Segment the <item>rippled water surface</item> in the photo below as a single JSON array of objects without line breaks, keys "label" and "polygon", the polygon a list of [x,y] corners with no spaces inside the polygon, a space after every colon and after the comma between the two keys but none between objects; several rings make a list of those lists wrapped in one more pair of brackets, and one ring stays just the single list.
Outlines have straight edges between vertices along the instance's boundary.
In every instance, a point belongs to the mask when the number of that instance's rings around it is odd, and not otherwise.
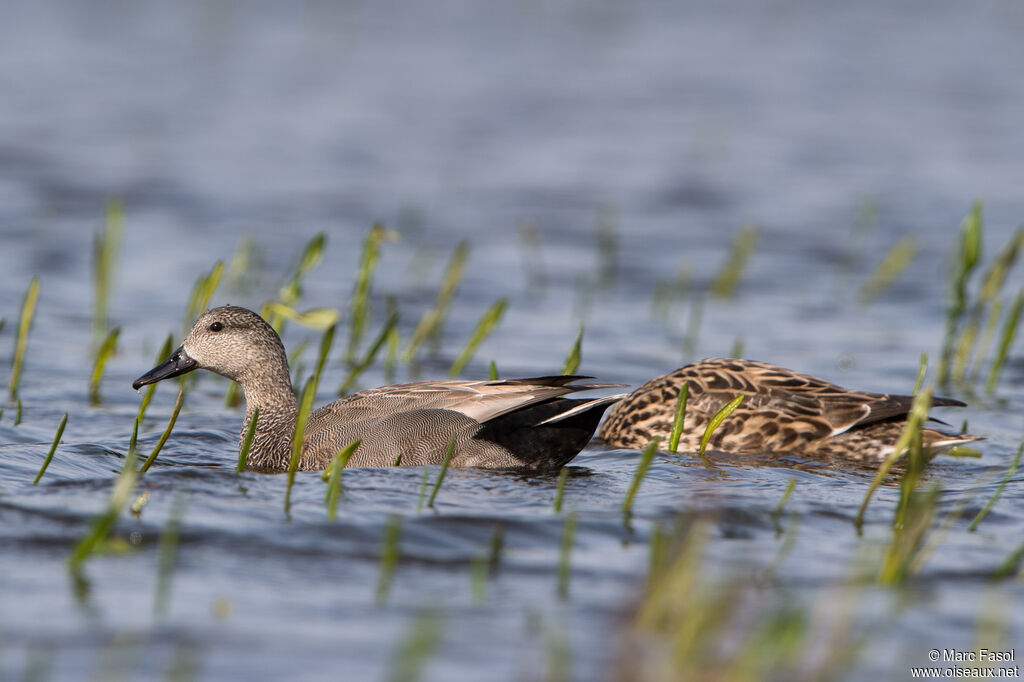
[{"label": "rippled water surface", "polygon": [[[1024,219],[1024,79],[1024,12],[1016,2],[859,3],[829,8],[797,3],[453,2],[404,6],[395,3],[57,2],[8,4],[0,12],[0,339],[0,365],[10,366],[21,298],[33,275],[42,282],[20,390],[22,415],[8,399],[0,416],[0,671],[6,679],[386,680],[413,632],[440,637],[419,671],[426,680],[607,679],[630,657],[623,642],[647,574],[650,534],[682,514],[708,517],[705,578],[763,579],[763,601],[781,600],[823,618],[846,607],[858,650],[843,679],[909,679],[910,665],[926,665],[928,650],[1024,643],[1021,580],[989,580],[1022,547],[1024,474],[1017,472],[977,532],[966,530],[1009,466],[1024,426],[1024,360],[1013,349],[995,398],[949,389],[971,405],[939,416],[988,436],[979,459],[938,458],[927,479],[941,487],[930,554],[907,590],[861,584],[853,607],[836,596],[857,567],[875,560],[888,540],[898,491],[890,485],[876,494],[860,537],[852,524],[873,472],[800,458],[656,456],[627,520],[620,510],[640,453],[589,446],[571,465],[563,505],[578,520],[566,594],[559,595],[558,564],[567,514],[553,511],[557,477],[471,470],[449,472],[433,510],[418,511],[423,468],[346,470],[337,522],[327,520],[319,474],[297,474],[290,513],[283,511],[286,477],[234,472],[240,412],[223,404],[226,381],[199,377],[165,449],[132,495],[149,494],[139,516],[124,513],[105,552],[72,577],[65,559],[106,503],[125,456],[138,400],[130,381],[150,367],[167,333],[179,338],[193,281],[251,237],[258,257],[242,281],[227,277],[213,301],[258,307],[276,295],[309,238],[326,233],[325,260],[306,276],[299,306],[343,310],[342,339],[363,235],[378,220],[402,237],[383,245],[372,288],[370,337],[380,329],[393,296],[404,338],[433,301],[448,254],[463,239],[471,250],[439,347],[398,368],[394,381],[443,376],[489,304],[506,296],[508,311],[462,374],[484,377],[492,359],[503,376],[556,373],[583,323],[583,372],[632,386],[698,357],[743,353],[868,390],[910,392],[922,350],[937,358],[949,303],[947,275],[961,220],[976,199],[985,200],[985,263]],[[102,384],[103,405],[90,407],[87,390],[93,355],[91,250],[111,198],[125,205],[124,235],[110,302],[110,321],[122,334]],[[758,242],[732,299],[703,295],[744,226],[757,226]],[[864,303],[857,293],[886,252],[905,237],[917,246],[911,265],[877,299]],[[143,453],[156,443],[174,404],[174,387],[161,385],[141,431]],[[291,324],[284,341],[294,354],[307,341],[295,371],[309,373],[318,335]],[[398,525],[399,561],[390,584],[380,576],[384,537]],[[318,399],[328,401],[345,374],[338,340]],[[32,483],[64,412],[69,424],[41,484]],[[690,292],[659,307],[654,294],[679,278],[692,281]],[[181,522],[172,570],[161,572],[161,540]],[[378,362],[359,381],[366,387],[390,380]],[[773,512],[794,478],[784,517]],[[503,541],[497,561],[486,564],[495,536]]]}]

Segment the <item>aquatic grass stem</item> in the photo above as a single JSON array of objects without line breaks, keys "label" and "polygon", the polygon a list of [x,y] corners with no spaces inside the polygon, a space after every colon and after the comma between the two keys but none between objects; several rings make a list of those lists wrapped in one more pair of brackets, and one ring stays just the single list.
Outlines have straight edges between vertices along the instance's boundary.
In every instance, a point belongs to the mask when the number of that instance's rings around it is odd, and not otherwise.
[{"label": "aquatic grass stem", "polygon": [[321,232],[310,239],[304,246],[293,274],[279,290],[279,298],[286,307],[293,307],[303,295],[301,283],[306,274],[314,268],[322,261],[326,238],[325,233]]},{"label": "aquatic grass stem", "polygon": [[345,362],[350,365],[355,361],[357,350],[368,323],[370,315],[370,294],[374,269],[379,261],[380,245],[385,239],[397,240],[397,233],[387,230],[381,224],[374,224],[367,233],[365,238],[354,290],[350,300],[349,331],[349,339],[345,354]]},{"label": "aquatic grass stem", "polygon": [[569,585],[571,574],[571,555],[578,523],[578,514],[574,511],[566,515],[562,533],[557,571],[557,594],[559,599],[563,601],[569,598]]},{"label": "aquatic grass stem", "polygon": [[116,327],[106,336],[97,351],[89,383],[89,400],[91,405],[98,405],[102,403],[100,392],[102,377],[104,369],[110,357],[115,351],[120,331],[120,327]]},{"label": "aquatic grass stem", "polygon": [[350,459],[361,444],[361,440],[356,440],[338,452],[333,459],[331,464],[325,473],[327,484],[324,501],[329,521],[335,521],[337,517],[337,507],[341,492],[342,471],[347,465]]},{"label": "aquatic grass stem", "polygon": [[105,541],[116,522],[122,509],[130,498],[138,477],[138,473],[135,469],[137,458],[134,452],[130,450],[124,461],[122,470],[114,484],[108,505],[106,510],[95,518],[88,533],[79,540],[68,557],[67,562],[72,572],[76,573],[83,562],[96,552],[101,543]]},{"label": "aquatic grass stem", "polygon": [[388,682],[415,682],[423,677],[423,670],[430,657],[434,655],[443,637],[442,620],[438,612],[433,609],[422,609],[416,614],[408,635],[404,638],[395,658],[393,667],[388,677]]},{"label": "aquatic grass stem", "polygon": [[746,397],[742,394],[736,396],[718,411],[709,421],[701,438],[699,449],[701,455],[705,454],[707,447],[715,431],[739,406]]},{"label": "aquatic grass stem", "polygon": [[39,277],[33,277],[26,291],[23,301],[20,315],[13,362],[9,385],[9,396],[12,401],[17,399],[20,379],[26,350],[29,331],[31,327],[39,294]]},{"label": "aquatic grass stem", "polygon": [[118,200],[111,200],[106,203],[104,229],[95,235],[93,246],[93,275],[94,291],[93,334],[94,340],[98,340],[107,333],[107,324],[109,299],[113,284],[115,265],[119,257],[124,225],[124,204]]},{"label": "aquatic grass stem", "polygon": [[1014,339],[1019,324],[1022,308],[1024,304],[1024,290],[1020,290],[1017,294],[1005,321],[995,359],[993,361],[986,382],[986,392],[991,395],[995,390],[1007,356]]},{"label": "aquatic grass stem", "polygon": [[289,513],[291,504],[291,494],[296,472],[300,463],[302,454],[304,435],[308,419],[311,412],[316,390],[316,384],[315,377],[311,377],[305,384],[300,400],[291,446],[291,452],[287,472],[287,482],[284,502],[285,514]]},{"label": "aquatic grass stem", "polygon": [[871,272],[860,289],[857,296],[860,302],[864,304],[872,302],[895,282],[911,263],[918,249],[916,240],[911,236],[906,236],[892,247],[875,269]]},{"label": "aquatic grass stem", "polygon": [[1010,464],[1005,475],[1001,480],[992,496],[974,518],[968,527],[968,531],[975,531],[982,520],[986,517],[1002,494],[1008,482],[1012,479],[1018,468],[1024,451],[1024,439],[1022,439]]},{"label": "aquatic grass stem", "polygon": [[561,375],[574,375],[578,370],[581,363],[581,347],[584,330],[584,325],[580,323],[578,333],[563,365]]},{"label": "aquatic grass stem", "polygon": [[648,471],[654,456],[657,451],[660,444],[660,438],[655,437],[648,444],[642,452],[630,486],[624,499],[621,506],[623,513],[630,514],[632,505],[641,483]]},{"label": "aquatic grass stem", "polygon": [[565,486],[569,473],[568,467],[563,466],[559,472],[557,481],[553,507],[556,514],[561,513],[563,505],[564,493]]},{"label": "aquatic grass stem", "polygon": [[391,338],[392,333],[397,333],[398,311],[393,311],[389,316],[383,328],[366,353],[362,360],[352,366],[337,392],[339,396],[343,395],[356,384],[360,375],[372,364],[383,345]]},{"label": "aquatic grass stem", "polygon": [[243,472],[247,464],[248,455],[251,449],[259,417],[259,409],[255,408],[251,419],[244,436],[240,449],[236,468],[236,472],[240,473]]},{"label": "aquatic grass stem", "polygon": [[69,414],[65,412],[58,426],[50,448],[37,475],[33,481],[32,485],[37,485],[46,471],[53,457],[65,428]]},{"label": "aquatic grass stem", "polygon": [[392,514],[385,527],[378,578],[375,594],[376,603],[378,607],[382,606],[386,603],[400,556],[399,544],[401,537],[401,517]]},{"label": "aquatic grass stem", "polygon": [[464,240],[457,245],[447,266],[439,289],[436,298],[435,305],[422,315],[407,344],[403,354],[403,361],[409,363],[413,361],[419,347],[426,339],[431,338],[437,341],[440,337],[453,297],[462,278],[469,249],[469,244]]},{"label": "aquatic grass stem", "polygon": [[[146,388],[137,413],[136,420],[141,424],[143,420],[145,413],[152,399],[158,384],[153,383]],[[156,364],[160,363],[170,355],[173,341],[172,335],[168,334],[157,356]]]},{"label": "aquatic grass stem", "polygon": [[740,230],[734,239],[727,259],[713,279],[710,286],[710,293],[714,296],[720,298],[733,298],[747,264],[757,244],[759,233],[757,227],[749,226]]},{"label": "aquatic grass stem", "polygon": [[684,381],[677,397],[672,427],[669,444],[669,451],[674,454],[678,452],[678,447],[684,425],[686,411],[689,395],[689,385],[688,381]]},{"label": "aquatic grass stem", "polygon": [[170,513],[166,524],[159,538],[157,582],[154,599],[154,617],[161,618],[167,614],[170,599],[171,581],[176,561],[180,538],[181,528],[181,520],[184,510],[184,499],[182,493],[175,493],[172,501]]},{"label": "aquatic grass stem", "polygon": [[455,450],[455,438],[453,437],[449,442],[445,457],[441,466],[438,476],[428,500],[427,505],[428,508],[434,508],[434,502],[446,475]]},{"label": "aquatic grass stem", "polygon": [[971,275],[978,263],[981,251],[982,219],[982,203],[976,201],[971,211],[962,223],[960,237],[960,248],[954,256],[951,274],[951,286],[953,301],[948,312],[946,326],[937,373],[937,383],[941,386],[948,385],[953,359],[956,334],[968,303],[968,294],[967,285]]},{"label": "aquatic grass stem", "polygon": [[484,312],[462,351],[453,363],[449,371],[449,377],[457,377],[463,370],[475,353],[478,347],[500,322],[507,306],[507,298],[500,298]]},{"label": "aquatic grass stem", "polygon": [[222,261],[218,260],[208,273],[200,275],[194,285],[187,306],[182,335],[184,337],[197,317],[208,308],[213,295],[218,287],[224,267]]},{"label": "aquatic grass stem", "polygon": [[167,425],[156,445],[138,472],[143,473],[147,472],[168,439],[184,403],[185,383],[182,379],[179,383],[179,391]]}]

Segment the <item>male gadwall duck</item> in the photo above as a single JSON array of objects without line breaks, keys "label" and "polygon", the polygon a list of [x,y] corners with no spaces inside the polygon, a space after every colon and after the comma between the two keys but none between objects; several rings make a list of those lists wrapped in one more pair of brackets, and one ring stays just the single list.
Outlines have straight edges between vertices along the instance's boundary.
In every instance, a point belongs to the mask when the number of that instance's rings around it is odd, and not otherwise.
[{"label": "male gadwall duck", "polygon": [[[305,429],[299,470],[324,470],[339,451],[357,440],[362,441],[347,465],[377,467],[394,465],[400,454],[402,465],[441,464],[451,441],[456,442],[450,465],[501,468],[557,469],[569,461],[588,444],[606,408],[625,394],[587,399],[562,398],[572,392],[608,387],[600,384],[570,384],[584,376],[553,376],[492,381],[429,381],[369,389],[341,398],[312,412]],[[240,307],[227,306],[211,309],[200,316],[182,344],[168,359],[132,383],[135,389],[203,367],[238,382],[247,401],[241,439],[258,409],[257,425],[247,460],[248,469],[282,472],[288,468],[298,408],[284,347],[276,331],[255,312]]]},{"label": "male gadwall duck", "polygon": [[[689,394],[679,449],[696,450],[709,419],[740,393],[745,400],[714,432],[708,444],[714,449],[736,453],[799,453],[835,459],[867,462],[878,461],[890,455],[903,429],[913,400],[912,396],[871,393],[846,389],[817,378],[765,363],[747,360],[716,358],[694,363],[647,382],[611,409],[598,434],[607,445],[640,449],[656,436],[664,442],[670,437],[678,397],[684,382],[689,384]],[[922,442],[929,456],[983,438],[966,434],[949,435],[933,428],[922,428]],[[932,400],[933,407],[964,406],[962,401],[937,397]]]}]

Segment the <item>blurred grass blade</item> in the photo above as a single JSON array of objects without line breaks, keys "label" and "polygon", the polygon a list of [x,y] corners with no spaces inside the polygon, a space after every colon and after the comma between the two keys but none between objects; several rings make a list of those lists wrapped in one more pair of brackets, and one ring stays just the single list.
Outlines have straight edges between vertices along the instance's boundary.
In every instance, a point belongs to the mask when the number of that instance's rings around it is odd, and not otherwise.
[{"label": "blurred grass blade", "polygon": [[963,316],[968,307],[968,294],[967,287],[968,281],[980,258],[983,226],[981,202],[975,202],[971,212],[964,220],[961,227],[959,251],[954,255],[951,276],[952,303],[948,312],[939,365],[937,369],[937,382],[941,387],[948,384],[952,367],[956,337]]},{"label": "blurred grass blade", "polygon": [[569,592],[569,585],[571,574],[571,555],[578,523],[578,514],[574,511],[566,515],[560,544],[559,560],[557,570],[557,593],[560,600],[568,600]]},{"label": "blurred grass blade", "polygon": [[894,283],[906,269],[912,261],[917,252],[917,243],[913,237],[907,236],[894,245],[875,269],[869,276],[859,291],[858,298],[862,303],[868,303],[874,300]]},{"label": "blurred grass blade", "polygon": [[223,262],[218,260],[209,272],[200,276],[194,284],[187,308],[182,333],[182,338],[186,335],[197,317],[208,308],[213,295],[218,287],[224,267]]},{"label": "blurred grass blade", "polygon": [[158,442],[140,469],[138,473],[145,473],[149,469],[169,437],[178,417],[183,405],[185,388],[185,381],[179,381],[179,391],[168,423]]},{"label": "blurred grass blade", "polygon": [[177,557],[181,528],[181,519],[184,512],[183,494],[176,492],[173,497],[169,516],[166,524],[161,533],[159,538],[157,582],[154,601],[154,615],[158,618],[165,616],[168,609],[170,598],[171,581]]},{"label": "blurred grass blade", "polygon": [[622,511],[628,515],[631,511],[631,507],[643,479],[646,475],[654,456],[658,450],[660,443],[660,438],[654,437],[642,452],[635,472],[626,496],[623,501],[621,507]]},{"label": "blurred grass blade", "polygon": [[423,678],[423,671],[427,662],[436,651],[442,639],[443,632],[441,619],[438,613],[432,609],[421,609],[415,616],[411,629],[402,642],[397,654],[393,659],[393,667],[388,678],[388,682],[416,682]]},{"label": "blurred grass blade", "polygon": [[260,252],[253,238],[246,235],[240,239],[229,262],[226,275],[227,285],[233,293],[240,294],[253,288],[258,281],[263,266]]},{"label": "blurred grass blade", "polygon": [[37,485],[43,476],[49,465],[54,455],[65,428],[68,417],[68,413],[64,413],[56,432],[50,448],[38,473],[33,481],[32,485]]},{"label": "blurred grass blade", "polygon": [[672,428],[670,436],[669,451],[674,454],[678,452],[678,447],[682,432],[685,420],[686,408],[688,402],[689,392],[689,382],[684,382],[680,388],[676,403]]},{"label": "blurred grass blade", "polygon": [[384,536],[376,592],[376,602],[379,607],[386,603],[397,567],[400,554],[399,545],[401,537],[401,518],[393,514],[389,519],[384,531]]},{"label": "blurred grass blade", "polygon": [[342,470],[346,467],[350,459],[361,444],[361,440],[357,440],[347,446],[336,454],[325,474],[327,478],[327,489],[325,493],[324,503],[326,507],[329,520],[335,521],[337,516],[337,507],[341,489]]},{"label": "blurred grass blade", "polygon": [[276,301],[270,301],[265,304],[263,309],[267,315],[276,316],[294,321],[305,327],[318,330],[325,330],[336,324],[339,318],[339,313],[336,309],[324,307],[310,309],[303,312],[298,311],[289,305]]},{"label": "blurred grass blade", "polygon": [[710,420],[702,436],[699,447],[699,453],[703,455],[712,437],[714,432],[732,413],[742,402],[745,396],[742,394],[736,396],[718,411]]},{"label": "blurred grass blade", "polygon": [[986,383],[986,390],[990,395],[994,392],[1007,356],[1014,339],[1020,319],[1022,307],[1024,303],[1024,290],[1020,290],[1017,294],[1005,321],[996,356],[992,363]]},{"label": "blurred grass blade", "polygon": [[119,326],[110,331],[97,350],[92,373],[90,377],[89,388],[89,400],[91,405],[99,405],[101,402],[100,390],[103,372],[107,362],[115,350],[120,331]]},{"label": "blurred grass blade", "polygon": [[429,508],[433,508],[436,497],[440,489],[447,472],[455,450],[455,437],[453,436],[448,445],[445,457],[440,470],[438,476],[428,500],[427,505]]},{"label": "blurred grass blade", "polygon": [[499,377],[498,369],[494,360],[492,360],[489,365],[489,380],[494,381],[498,381]]},{"label": "blurred grass blade", "polygon": [[351,367],[350,371],[338,389],[338,395],[344,395],[355,385],[359,377],[374,361],[381,348],[392,336],[397,331],[398,315],[397,311],[393,311],[378,336],[371,345],[363,359]]},{"label": "blurred grass blade", "polygon": [[290,307],[295,305],[303,295],[301,283],[306,274],[320,263],[322,259],[326,237],[322,231],[308,241],[301,252],[297,266],[293,274],[279,290],[279,297],[284,305]]},{"label": "blurred grass blade", "polygon": [[742,229],[737,233],[726,261],[715,276],[710,286],[711,295],[721,298],[733,298],[750,257],[755,249],[758,240],[759,232],[756,227],[749,226]]},{"label": "blurred grass blade", "polygon": [[1024,451],[1024,440],[1023,438],[1016,451],[1015,455],[1004,476],[1001,480],[992,496],[981,510],[977,514],[968,527],[968,531],[975,531],[982,520],[986,517],[1002,494],[1008,482],[1012,479],[1018,468]]},{"label": "blurred grass blade", "polygon": [[564,492],[565,485],[568,477],[569,471],[568,467],[563,466],[559,472],[556,487],[554,502],[554,512],[557,514],[561,513],[563,504]]},{"label": "blurred grass blade", "polygon": [[[151,401],[157,387],[157,383],[153,383],[146,387],[136,417],[137,421],[141,424],[144,418],[145,413]],[[173,341],[173,336],[168,334],[157,356],[155,365],[159,364],[170,355]]]},{"label": "blurred grass blade", "polygon": [[39,294],[39,278],[34,276],[29,285],[23,300],[20,316],[13,363],[9,386],[9,394],[12,401],[17,399],[18,390],[24,358],[26,350],[29,331],[31,327]]},{"label": "blurred grass blade", "polygon": [[300,400],[292,441],[291,453],[287,471],[287,480],[284,506],[286,515],[290,512],[291,494],[296,472],[300,463],[304,442],[304,435],[307,423],[315,397],[316,382],[312,376],[305,384]]},{"label": "blurred grass blade", "polygon": [[397,241],[397,232],[385,229],[381,224],[374,224],[367,233],[365,238],[354,290],[350,302],[349,340],[345,355],[345,362],[350,365],[355,361],[357,350],[370,318],[370,296],[373,272],[378,262],[380,253],[380,243],[385,240]]},{"label": "blurred grass blade", "polygon": [[135,469],[137,458],[134,452],[130,450],[124,461],[122,470],[114,484],[108,505],[106,510],[95,518],[87,534],[80,539],[69,555],[67,561],[72,572],[76,572],[82,563],[98,550],[100,546],[105,540],[116,523],[121,511],[130,498],[139,474]]},{"label": "blurred grass blade", "polygon": [[94,241],[93,256],[94,301],[93,322],[93,337],[96,342],[107,333],[107,325],[109,298],[113,287],[114,269],[119,257],[124,223],[124,211],[122,202],[118,200],[107,201],[105,212],[105,224],[102,232],[96,234]]},{"label": "blurred grass blade", "polygon": [[581,347],[584,330],[584,325],[580,323],[578,333],[563,365],[561,375],[572,375],[576,374],[581,363]]},{"label": "blurred grass blade", "polygon": [[485,311],[462,351],[452,365],[449,371],[449,377],[457,377],[475,353],[481,342],[490,334],[500,321],[507,306],[507,299],[501,297]]},{"label": "blurred grass blade", "polygon": [[331,324],[325,331],[320,341],[317,363],[313,375],[313,379],[316,386],[319,386],[320,381],[324,367],[334,339],[337,324]]},{"label": "blurred grass blade", "polygon": [[239,455],[235,471],[240,473],[244,471],[247,464],[247,460],[252,444],[257,426],[259,417],[259,409],[255,408],[252,416],[246,429],[244,437],[240,448]]},{"label": "blurred grass blade", "polygon": [[403,361],[407,363],[412,362],[420,345],[428,338],[439,339],[452,300],[456,290],[462,278],[469,249],[468,242],[463,240],[457,245],[447,266],[438,292],[434,306],[423,314],[412,334],[403,354]]}]

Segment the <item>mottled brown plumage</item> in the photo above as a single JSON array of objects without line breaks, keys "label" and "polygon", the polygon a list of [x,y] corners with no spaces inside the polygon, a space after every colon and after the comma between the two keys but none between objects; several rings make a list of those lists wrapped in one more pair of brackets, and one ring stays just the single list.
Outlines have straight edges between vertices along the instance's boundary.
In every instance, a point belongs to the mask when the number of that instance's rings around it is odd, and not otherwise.
[{"label": "mottled brown plumage", "polygon": [[[352,394],[313,411],[307,422],[299,468],[305,470],[325,469],[337,452],[358,439],[362,442],[349,461],[349,466],[392,466],[400,456],[402,465],[440,464],[453,438],[455,442],[452,466],[543,469],[559,468],[574,457],[590,440],[606,407],[624,396],[619,395],[588,399],[568,399],[562,395],[607,386],[596,384],[573,384],[579,376],[553,376],[495,381],[447,380],[381,387]],[[179,349],[165,362],[134,382],[135,388],[203,367],[240,383],[247,405],[241,440],[258,409],[258,419],[247,463],[251,470],[284,471],[288,466],[298,407],[291,383],[285,350],[277,333],[258,314],[240,307],[226,306],[209,310],[199,318]]]},{"label": "mottled brown plumage", "polygon": [[[690,386],[680,450],[696,450],[709,419],[738,394],[745,395],[743,402],[715,431],[709,443],[709,448],[738,453],[799,453],[861,461],[878,461],[892,452],[912,403],[912,396],[871,393],[843,388],[820,379],[766,363],[736,359],[708,359],[651,379],[613,407],[599,430],[599,437],[609,446],[643,448],[655,437],[669,439],[678,396],[684,382]],[[931,427],[922,429],[923,444],[931,455],[981,437],[965,434],[949,435]],[[964,406],[961,401],[945,398],[933,398],[933,406]]]}]

